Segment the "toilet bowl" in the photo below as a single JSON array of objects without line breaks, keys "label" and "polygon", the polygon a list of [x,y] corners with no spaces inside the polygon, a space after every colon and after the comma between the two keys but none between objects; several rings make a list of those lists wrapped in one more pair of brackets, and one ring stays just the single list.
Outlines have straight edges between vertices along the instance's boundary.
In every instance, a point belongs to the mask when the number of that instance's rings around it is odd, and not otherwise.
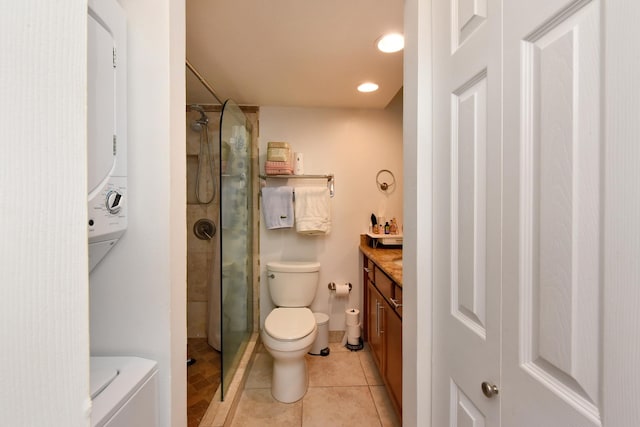
[{"label": "toilet bowl", "polygon": [[276,308],[269,315],[265,321],[265,328],[261,331],[261,336],[264,346],[273,358],[272,394],[275,399],[284,403],[296,402],[304,396],[308,387],[308,376],[305,355],[311,348],[317,335],[317,326],[312,312],[307,308]]},{"label": "toilet bowl", "polygon": [[312,346],[317,336],[317,323],[312,311],[308,307],[315,296],[319,271],[319,263],[278,263],[267,263],[268,280],[270,295],[277,308],[273,309],[266,318],[261,333],[262,343],[273,358],[273,368],[271,392],[275,399],[284,403],[292,403],[301,399],[305,394],[308,387],[308,377],[305,356]]}]

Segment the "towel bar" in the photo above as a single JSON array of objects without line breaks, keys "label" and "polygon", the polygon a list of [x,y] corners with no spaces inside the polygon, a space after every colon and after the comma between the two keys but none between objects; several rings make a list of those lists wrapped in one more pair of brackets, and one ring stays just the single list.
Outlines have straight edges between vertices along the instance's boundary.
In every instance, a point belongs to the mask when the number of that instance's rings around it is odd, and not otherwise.
[{"label": "towel bar", "polygon": [[320,175],[264,175],[260,174],[259,177],[264,183],[268,179],[327,179],[327,186],[329,189],[331,199],[334,197],[335,191],[334,184],[335,186],[335,178],[334,174]]}]

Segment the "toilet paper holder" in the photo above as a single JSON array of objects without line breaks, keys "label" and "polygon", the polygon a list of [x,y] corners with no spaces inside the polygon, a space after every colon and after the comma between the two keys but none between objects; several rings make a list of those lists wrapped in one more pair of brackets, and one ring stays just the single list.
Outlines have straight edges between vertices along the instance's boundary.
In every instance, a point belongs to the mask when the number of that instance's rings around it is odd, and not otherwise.
[{"label": "toilet paper holder", "polygon": [[[332,291],[335,291],[336,289],[336,285],[334,282],[330,282],[328,285],[328,289]],[[346,283],[349,289],[349,293],[352,289],[352,284],[350,283]]]}]

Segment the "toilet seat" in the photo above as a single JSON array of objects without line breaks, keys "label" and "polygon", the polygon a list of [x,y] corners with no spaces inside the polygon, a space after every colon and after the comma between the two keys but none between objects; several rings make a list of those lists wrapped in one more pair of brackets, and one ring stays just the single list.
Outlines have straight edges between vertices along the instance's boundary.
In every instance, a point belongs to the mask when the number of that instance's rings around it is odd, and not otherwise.
[{"label": "toilet seat", "polygon": [[311,310],[305,307],[299,307],[297,308],[276,308],[272,310],[265,320],[264,329],[269,335],[275,339],[286,341],[291,341],[298,340],[310,334],[316,326],[316,320]]}]

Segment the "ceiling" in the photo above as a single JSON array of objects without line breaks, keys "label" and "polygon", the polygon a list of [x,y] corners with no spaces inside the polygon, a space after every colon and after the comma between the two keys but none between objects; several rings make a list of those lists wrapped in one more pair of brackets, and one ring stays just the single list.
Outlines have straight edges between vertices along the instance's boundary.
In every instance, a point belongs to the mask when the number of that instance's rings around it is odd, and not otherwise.
[{"label": "ceiling", "polygon": [[[383,34],[390,32],[403,32],[403,0],[186,0],[186,51],[188,60],[210,84],[222,101],[231,98],[240,105],[363,108],[385,108],[402,86],[402,52],[387,54],[377,50],[374,43]],[[187,103],[217,104],[198,80],[187,70]],[[379,90],[372,93],[360,93],[355,88],[364,81],[373,81],[379,84]]]}]

